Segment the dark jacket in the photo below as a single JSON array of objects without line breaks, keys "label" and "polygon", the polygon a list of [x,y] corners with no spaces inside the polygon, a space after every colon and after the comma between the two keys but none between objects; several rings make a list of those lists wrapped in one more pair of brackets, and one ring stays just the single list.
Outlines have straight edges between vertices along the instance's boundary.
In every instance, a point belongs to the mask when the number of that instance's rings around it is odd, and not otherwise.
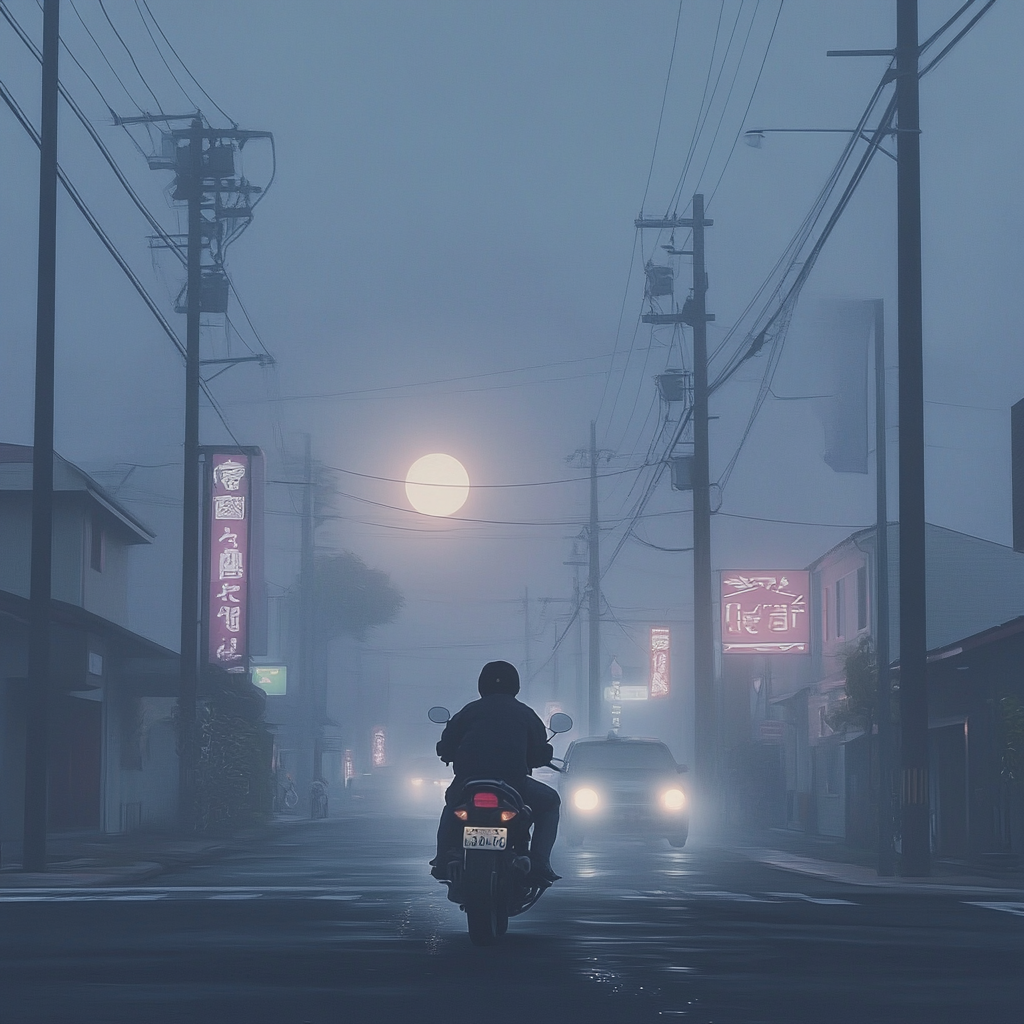
[{"label": "dark jacket", "polygon": [[531,708],[507,694],[493,694],[481,698],[467,705],[448,722],[436,747],[438,756],[447,763],[454,763],[455,776],[462,778],[499,778],[511,783],[526,777],[531,769],[548,763],[553,754],[543,722]]}]

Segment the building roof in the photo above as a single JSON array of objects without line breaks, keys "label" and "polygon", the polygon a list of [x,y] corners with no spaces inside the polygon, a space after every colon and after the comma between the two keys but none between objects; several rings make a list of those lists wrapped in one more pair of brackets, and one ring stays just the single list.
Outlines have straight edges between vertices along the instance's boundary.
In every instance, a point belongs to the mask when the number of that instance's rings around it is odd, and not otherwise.
[{"label": "building roof", "polygon": [[[51,621],[64,626],[93,633],[118,642],[126,655],[130,656],[177,662],[179,654],[148,638],[140,635],[113,621],[81,607],[64,601],[53,599],[51,603]],[[30,599],[0,589],[0,614],[28,626],[31,608]]]},{"label": "building roof", "polygon": [[[154,532],[124,507],[91,476],[55,452],[54,457],[54,491],[60,493],[81,493],[90,501],[104,510],[124,527],[127,532],[130,543],[140,544],[151,543],[155,536]],[[32,446],[5,443],[0,443],[0,492],[30,492],[32,488],[32,470],[33,450]]]},{"label": "building roof", "polygon": [[[987,632],[993,623],[1006,623],[1015,617],[1024,615],[1024,554],[1010,547],[933,524],[926,524],[926,574],[927,649],[932,652],[958,642],[963,638]],[[890,601],[890,650],[893,661],[899,658],[899,523],[888,523]],[[815,572],[840,550],[874,544],[875,528],[870,527],[855,532],[811,563],[808,568]]]}]

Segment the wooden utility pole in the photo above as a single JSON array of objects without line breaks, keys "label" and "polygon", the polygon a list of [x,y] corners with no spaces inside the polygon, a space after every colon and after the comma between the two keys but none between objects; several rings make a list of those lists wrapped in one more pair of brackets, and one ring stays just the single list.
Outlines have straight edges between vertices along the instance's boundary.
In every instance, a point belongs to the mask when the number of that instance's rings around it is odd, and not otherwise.
[{"label": "wooden utility pole", "polygon": [[707,325],[706,304],[707,276],[705,271],[704,220],[704,195],[694,195],[693,200],[693,311],[692,316],[694,383],[693,428],[694,436],[693,491],[693,549],[695,736],[694,748],[696,776],[706,793],[713,787],[717,773],[716,710],[714,671],[714,647],[711,554],[711,527],[708,416]]},{"label": "wooden utility pole", "polygon": [[878,298],[872,302],[874,318],[875,401],[876,408],[875,427],[876,464],[875,649],[877,680],[877,714],[879,763],[877,872],[881,876],[892,876],[895,872],[895,853],[893,845],[892,786],[892,739],[889,616],[890,612],[889,591],[887,513],[887,448],[884,321],[884,301]]},{"label": "wooden utility pole", "polygon": [[600,626],[601,585],[600,574],[598,501],[596,423],[592,421],[590,431],[590,516],[588,536],[589,544],[589,570],[588,585],[589,607],[589,653],[588,726],[590,735],[596,735],[601,719]]},{"label": "wooden utility pole", "polygon": [[[311,437],[307,432],[304,436],[304,482],[302,506],[300,566],[300,601],[301,611],[300,634],[300,682],[308,707],[312,753],[312,771],[311,784],[322,777],[322,729],[325,715],[321,708],[322,701],[316,679],[318,667],[315,648],[314,623],[316,610],[315,591],[314,484]],[[300,800],[306,796],[300,793]]]},{"label": "wooden utility pole", "polygon": [[53,506],[56,261],[59,0],[44,0],[38,234],[37,315],[35,383],[28,674],[29,688],[26,728],[25,795],[22,867],[27,872],[40,872],[46,869],[48,726],[49,701],[51,688],[50,649]]},{"label": "wooden utility pole", "polygon": [[902,792],[902,869],[904,875],[923,876],[930,874],[930,862],[925,527],[925,477],[920,162],[918,0],[897,0],[896,82],[898,130],[897,141],[899,422],[900,620],[900,677]]},{"label": "wooden utility pole", "polygon": [[179,765],[179,820],[184,831],[196,829],[196,763],[197,759],[196,720],[199,674],[199,592],[200,570],[199,423],[202,226],[203,123],[197,118],[192,121],[188,144],[187,210],[188,219],[187,260],[186,357],[184,439],[180,656],[180,678],[178,702],[180,750]]},{"label": "wooden utility pole", "polygon": [[714,642],[711,549],[710,472],[709,468],[707,343],[706,324],[715,318],[706,312],[705,228],[713,225],[713,221],[704,219],[704,195],[698,193],[693,197],[691,218],[637,218],[636,228],[673,229],[681,227],[692,229],[693,248],[689,251],[679,250],[679,254],[691,255],[693,260],[692,294],[679,312],[643,314],[642,322],[654,324],[687,324],[693,329],[693,423],[694,451],[692,472],[694,569],[693,574],[694,621],[694,744],[695,776],[706,793],[714,787],[717,770],[716,694],[714,672]]}]

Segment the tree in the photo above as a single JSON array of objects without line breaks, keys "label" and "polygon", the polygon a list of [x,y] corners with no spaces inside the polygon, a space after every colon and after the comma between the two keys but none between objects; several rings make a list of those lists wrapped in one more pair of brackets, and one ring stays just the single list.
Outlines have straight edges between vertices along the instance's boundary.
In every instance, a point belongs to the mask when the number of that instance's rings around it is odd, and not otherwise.
[{"label": "tree", "polygon": [[313,598],[315,621],[315,634],[318,640],[325,641],[344,636],[363,640],[370,629],[393,621],[404,604],[404,597],[394,585],[386,572],[368,567],[360,557],[349,551],[338,554],[317,556],[314,562],[313,583]]},{"label": "tree", "polygon": [[[826,722],[835,733],[858,729],[870,734],[878,720],[877,664],[872,639],[866,634],[844,652],[844,670],[846,678],[843,696],[824,713]],[[894,721],[898,719],[897,688],[891,685],[891,705],[889,709]]]}]

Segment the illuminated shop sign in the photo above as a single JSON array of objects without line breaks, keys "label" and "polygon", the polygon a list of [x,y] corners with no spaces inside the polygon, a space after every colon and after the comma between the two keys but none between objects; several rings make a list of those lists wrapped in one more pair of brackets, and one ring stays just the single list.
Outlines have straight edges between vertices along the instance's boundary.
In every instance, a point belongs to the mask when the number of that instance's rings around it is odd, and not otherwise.
[{"label": "illuminated shop sign", "polygon": [[255,666],[252,670],[252,683],[269,695],[287,695],[287,666]]},{"label": "illuminated shop sign", "polygon": [[208,581],[206,622],[208,662],[228,670],[243,671],[247,668],[248,647],[247,642],[250,549],[251,487],[250,458],[244,454],[212,451],[208,454],[207,473],[207,521]]},{"label": "illuminated shop sign", "polygon": [[373,767],[381,767],[387,764],[386,755],[386,733],[384,727],[378,726],[373,729],[371,740],[371,762]]},{"label": "illuminated shop sign", "polygon": [[809,572],[805,570],[787,571],[723,571],[721,581],[721,619],[722,651],[726,654],[805,654],[810,650],[810,629],[807,604],[809,585]]},{"label": "illuminated shop sign", "polygon": [[650,631],[650,644],[649,653],[650,659],[649,692],[652,699],[667,697],[670,692],[671,649],[670,638],[670,629],[662,627],[652,627]]}]

